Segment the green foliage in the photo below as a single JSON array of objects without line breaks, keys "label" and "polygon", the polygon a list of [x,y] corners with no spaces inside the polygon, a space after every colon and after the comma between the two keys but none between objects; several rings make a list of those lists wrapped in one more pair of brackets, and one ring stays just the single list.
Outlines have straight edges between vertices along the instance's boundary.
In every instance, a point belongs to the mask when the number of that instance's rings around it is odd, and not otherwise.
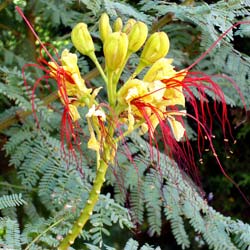
[{"label": "green foliage", "polygon": [[[129,239],[128,242],[127,242],[125,247],[124,250],[138,250],[138,249],[139,245],[138,242],[132,239]],[[160,250],[160,248],[158,247],[154,248],[150,246],[147,244],[146,244],[140,248],[139,249],[142,250]]]},{"label": "green foliage", "polygon": [[[0,99],[0,127],[9,117],[16,118],[17,123],[9,124],[6,130],[2,131],[1,139],[8,163],[2,167],[0,202],[1,215],[0,224],[0,245],[16,250],[20,249],[55,249],[61,238],[65,236],[85,203],[95,175],[95,155],[86,148],[88,137],[84,120],[81,124],[83,130],[81,163],[77,164],[74,160],[67,162],[64,157],[68,154],[61,151],[60,132],[61,107],[57,100],[44,106],[44,99],[54,88],[53,82],[48,89],[39,86],[34,99],[40,126],[39,130],[31,115],[25,115],[24,111],[30,112],[31,108],[30,97],[32,88],[23,85],[22,66],[39,55],[39,48],[32,41],[23,22],[15,12],[13,2],[0,11],[1,36]],[[199,236],[202,242],[212,249],[250,249],[250,225],[240,220],[225,216],[215,210],[202,198],[198,189],[174,161],[148,144],[146,139],[133,134],[120,145],[115,165],[109,168],[106,184],[89,222],[72,249],[90,249],[161,250],[157,241],[154,246],[131,239],[128,231],[140,230],[146,232],[148,238],[165,234],[164,225],[169,222],[173,236],[181,249],[195,249],[193,236]],[[113,17],[121,16],[124,21],[131,17],[150,24],[171,12],[172,17],[168,24],[161,28],[168,33],[171,43],[171,49],[168,57],[174,58],[175,65],[179,68],[184,68],[189,65],[217,39],[220,34],[226,30],[235,22],[249,17],[249,2],[237,0],[221,1],[211,4],[196,0],[192,7],[164,1],[140,1],[139,5],[131,1],[112,1],[108,0],[50,1],[26,1],[15,1],[24,8],[43,41],[48,41],[60,50],[66,46],[70,48],[69,37],[71,27],[79,21],[87,22],[96,40],[97,50],[101,50],[97,33],[97,21],[101,13],[105,11]],[[236,36],[232,30],[208,56],[197,65],[196,69],[211,74],[225,74],[234,79],[246,99],[246,105],[250,104],[249,56],[236,49],[234,40]],[[232,106],[242,106],[242,100],[230,81],[224,77],[216,77],[225,94],[227,103]],[[25,76],[28,83],[32,86],[41,75],[39,70],[32,68]],[[249,33],[243,24],[235,34],[245,38]],[[80,58],[80,67],[87,69],[93,66],[88,60]],[[130,60],[122,80],[126,79],[131,66],[138,58],[134,57]],[[246,186],[250,183],[249,174],[240,183]],[[248,123],[242,133],[245,137],[249,130]],[[125,240],[120,243],[117,234],[124,235]],[[90,83],[101,86],[98,78]],[[112,234],[115,227],[119,233]],[[84,117],[85,109],[81,110]]]},{"label": "green foliage", "polygon": [[11,195],[4,195],[0,197],[0,209],[11,207],[20,206],[24,204],[25,204],[25,202],[22,198],[22,194],[13,194]]},{"label": "green foliage", "polygon": [[5,217],[0,219],[0,242],[1,246],[7,247],[11,249],[19,250],[23,249],[21,247],[21,237],[20,232],[19,225],[18,221]]}]

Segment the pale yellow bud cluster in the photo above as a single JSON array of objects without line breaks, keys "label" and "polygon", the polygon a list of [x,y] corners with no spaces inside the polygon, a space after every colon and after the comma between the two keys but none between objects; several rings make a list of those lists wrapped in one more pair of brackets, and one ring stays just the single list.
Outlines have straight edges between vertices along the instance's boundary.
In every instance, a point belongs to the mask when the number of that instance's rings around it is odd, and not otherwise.
[{"label": "pale yellow bud cluster", "polygon": [[[133,19],[129,19],[123,29],[123,23],[121,18],[117,18],[114,23],[113,26],[114,31],[112,31],[110,24],[108,15],[105,12],[101,17],[99,21],[99,31],[101,39],[103,42],[104,54],[105,58],[106,66],[108,70],[117,71],[117,70],[122,71],[128,59],[131,54],[136,52],[142,47],[146,40],[148,33],[148,29],[145,23],[137,21]],[[119,78],[121,72],[118,72],[116,78]]]}]

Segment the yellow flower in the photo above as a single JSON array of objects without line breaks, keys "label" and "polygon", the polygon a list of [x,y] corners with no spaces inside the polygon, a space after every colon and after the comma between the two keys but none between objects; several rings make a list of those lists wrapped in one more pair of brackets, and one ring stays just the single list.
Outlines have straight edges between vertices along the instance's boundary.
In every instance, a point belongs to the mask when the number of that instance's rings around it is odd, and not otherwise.
[{"label": "yellow flower", "polygon": [[173,76],[165,76],[162,80],[166,86],[166,90],[164,95],[165,103],[166,106],[181,105],[184,107],[185,107],[185,97],[183,93],[183,91],[182,82],[186,75],[186,72],[184,71],[179,71]]},{"label": "yellow flower", "polygon": [[[99,108],[95,108],[97,107],[93,104],[92,106],[87,113],[86,116],[88,122],[88,126],[90,134],[90,138],[88,142],[88,148],[89,148],[98,152],[99,152],[100,148],[100,138],[101,134],[100,133],[99,126],[97,118],[100,118],[103,123],[106,119],[106,116],[104,112],[104,111]],[[95,133],[97,134],[97,140]],[[95,131],[94,129],[95,127]]]},{"label": "yellow flower", "polygon": [[87,118],[94,117],[100,117],[102,121],[105,121],[106,120],[106,116],[103,110],[99,109],[98,108],[97,110],[95,105],[92,105],[92,106],[89,110],[86,115]]},{"label": "yellow flower", "polygon": [[164,94],[164,98],[165,98],[164,104],[167,106],[181,105],[181,106],[185,107],[185,97],[183,93],[183,89],[182,86],[178,86],[176,87],[166,88],[166,90]]},{"label": "yellow flower", "polygon": [[[144,95],[147,99],[146,95],[148,94],[147,84],[142,81],[138,79],[133,79],[128,81],[119,89],[117,96],[118,102],[122,105],[127,105],[134,99],[138,97],[143,97]],[[152,100],[150,99],[152,98],[148,97],[148,101]]]},{"label": "yellow flower", "polygon": [[185,98],[182,89],[182,82],[186,74],[187,73],[183,71],[177,72],[175,71],[173,66],[172,65],[173,60],[171,59],[162,58],[158,60],[150,67],[150,68],[145,75],[143,79],[145,81],[152,82],[156,80],[162,80],[164,83],[165,87],[164,100],[165,98],[164,104],[165,106],[180,105],[185,106]]},{"label": "yellow flower", "polygon": [[69,52],[66,48],[65,51],[64,49],[61,56],[61,60],[63,67],[66,71],[66,72],[70,73],[71,77],[76,85],[76,92],[71,94],[77,95],[81,94],[78,92],[86,92],[86,88],[87,90],[85,83],[80,74],[80,72],[77,63],[77,55]]}]

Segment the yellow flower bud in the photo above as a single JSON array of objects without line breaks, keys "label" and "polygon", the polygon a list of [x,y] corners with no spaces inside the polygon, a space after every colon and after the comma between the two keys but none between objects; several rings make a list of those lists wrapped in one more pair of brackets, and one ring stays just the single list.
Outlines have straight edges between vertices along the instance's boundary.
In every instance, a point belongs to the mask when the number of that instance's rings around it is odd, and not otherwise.
[{"label": "yellow flower bud", "polygon": [[123,30],[124,33],[128,34],[131,30],[133,26],[136,22],[136,20],[134,19],[129,19],[126,24]]},{"label": "yellow flower bud", "polygon": [[79,52],[80,52],[84,55],[89,55],[94,52],[95,48],[94,49],[94,44],[91,36],[85,23],[78,23],[73,29],[71,34],[71,38],[74,45]]},{"label": "yellow flower bud", "polygon": [[150,67],[150,68],[145,75],[143,79],[144,81],[151,82],[164,79],[167,77],[169,78],[173,77],[176,73],[173,66],[171,65],[173,61],[173,59],[170,59],[162,58],[158,60]]},{"label": "yellow flower bud", "polygon": [[147,66],[152,64],[158,60],[159,59],[165,57],[169,50],[169,40],[167,34],[164,32],[156,32],[150,36],[145,45],[140,58],[141,62],[142,63]]},{"label": "yellow flower bud", "polygon": [[99,29],[100,37],[103,43],[104,43],[105,39],[109,36],[110,33],[112,33],[112,29],[109,22],[109,16],[105,13],[103,13],[100,18],[99,21]]},{"label": "yellow flower bud", "polygon": [[121,67],[122,66],[126,56],[128,48],[128,38],[126,34],[121,32],[115,32],[111,34],[106,38],[106,39],[103,47],[106,65],[109,70],[115,70]]},{"label": "yellow flower bud", "polygon": [[148,32],[148,30],[147,25],[139,21],[135,23],[131,29],[128,35],[129,42],[128,49],[129,51],[134,52],[138,51],[142,46],[146,40]]},{"label": "yellow flower bud", "polygon": [[114,28],[114,32],[120,32],[122,30],[123,24],[122,19],[121,18],[117,18],[114,23],[113,28]]}]

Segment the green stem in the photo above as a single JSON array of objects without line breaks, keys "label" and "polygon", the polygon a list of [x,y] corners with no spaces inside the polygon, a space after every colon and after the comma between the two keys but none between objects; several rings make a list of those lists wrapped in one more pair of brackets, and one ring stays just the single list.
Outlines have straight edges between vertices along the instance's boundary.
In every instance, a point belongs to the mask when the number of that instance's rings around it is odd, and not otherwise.
[{"label": "green stem", "polygon": [[116,87],[114,83],[113,82],[114,71],[108,70],[107,69],[108,81],[107,87],[108,99],[109,103],[111,108],[114,108],[116,103]]},{"label": "green stem", "polygon": [[91,191],[89,195],[89,197],[85,206],[81,212],[79,217],[74,224],[72,228],[68,233],[66,237],[63,239],[58,248],[58,250],[68,250],[69,246],[73,244],[78,235],[80,235],[82,229],[92,214],[94,207],[98,200],[101,189],[102,186],[105,180],[105,177],[108,166],[107,162],[101,159],[99,167],[97,171],[95,181],[94,179],[94,184]]},{"label": "green stem", "polygon": [[32,241],[31,243],[27,245],[27,247],[23,250],[27,250],[30,249],[30,248],[35,242],[39,240],[39,238],[45,234],[54,227],[58,224],[65,220],[65,217],[63,217],[51,225],[45,230],[41,233],[33,240]]},{"label": "green stem", "polygon": [[128,51],[128,52],[122,66],[121,67],[118,72],[115,76],[115,78],[113,82],[113,84],[117,85],[118,82],[125,66],[128,60],[132,53],[133,52]]},{"label": "green stem", "polygon": [[131,77],[133,79],[134,78],[147,66],[144,62],[140,61],[139,65],[137,67]]},{"label": "green stem", "polygon": [[108,83],[108,81],[106,76],[104,72],[102,67],[97,59],[95,53],[94,55],[94,51],[93,53],[89,55],[89,56],[94,63],[102,77],[106,84]]}]

